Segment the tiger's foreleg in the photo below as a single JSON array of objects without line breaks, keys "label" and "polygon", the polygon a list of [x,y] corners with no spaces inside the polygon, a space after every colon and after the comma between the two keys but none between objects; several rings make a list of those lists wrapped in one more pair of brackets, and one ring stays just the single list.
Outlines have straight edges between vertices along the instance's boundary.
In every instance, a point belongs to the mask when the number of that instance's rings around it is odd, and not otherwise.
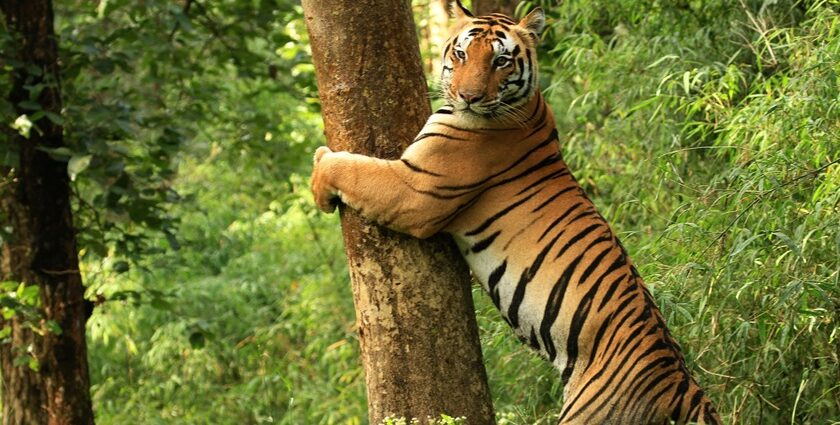
[{"label": "tiger's foreleg", "polygon": [[441,230],[449,221],[448,214],[456,208],[456,199],[440,199],[421,181],[414,176],[414,172],[401,160],[392,161],[346,152],[334,152],[326,147],[321,147],[316,150],[311,184],[316,203],[320,209],[326,212],[333,212],[339,201],[357,210],[367,218],[390,228],[420,238],[428,237]]}]

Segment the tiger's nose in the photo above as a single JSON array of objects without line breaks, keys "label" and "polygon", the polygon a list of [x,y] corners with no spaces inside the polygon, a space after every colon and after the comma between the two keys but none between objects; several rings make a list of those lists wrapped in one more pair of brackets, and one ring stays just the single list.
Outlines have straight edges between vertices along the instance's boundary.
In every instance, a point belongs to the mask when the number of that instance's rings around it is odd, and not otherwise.
[{"label": "tiger's nose", "polygon": [[485,94],[481,92],[471,91],[459,91],[459,96],[468,104],[472,104],[478,102],[484,98]]}]

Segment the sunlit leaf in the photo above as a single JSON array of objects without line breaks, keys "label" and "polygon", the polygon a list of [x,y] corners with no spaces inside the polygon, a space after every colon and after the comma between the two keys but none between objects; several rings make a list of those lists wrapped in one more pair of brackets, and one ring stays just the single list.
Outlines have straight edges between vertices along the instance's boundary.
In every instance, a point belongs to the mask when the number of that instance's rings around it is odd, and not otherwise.
[{"label": "sunlit leaf", "polygon": [[69,177],[71,181],[75,181],[76,177],[88,167],[92,158],[92,155],[73,155],[68,162],[67,168],[67,172]]}]

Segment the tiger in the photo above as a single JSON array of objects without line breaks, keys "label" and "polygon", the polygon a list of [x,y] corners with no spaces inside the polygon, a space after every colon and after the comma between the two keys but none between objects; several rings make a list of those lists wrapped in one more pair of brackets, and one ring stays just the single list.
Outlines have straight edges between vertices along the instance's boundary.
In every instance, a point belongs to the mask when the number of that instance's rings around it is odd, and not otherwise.
[{"label": "tiger", "polygon": [[538,87],[537,48],[545,22],[544,12],[537,7],[518,22],[503,14],[476,16],[455,0],[453,33],[444,48],[440,83],[446,105],[435,111],[398,160],[387,160],[320,147],[315,151],[311,187],[318,209],[332,213],[339,202],[357,210],[368,219],[421,239],[441,232],[450,234],[475,276],[518,338],[556,366],[564,385],[559,424],[721,424],[713,404],[688,371],[680,349],[626,250],[570,171],[561,154],[554,116]]}]

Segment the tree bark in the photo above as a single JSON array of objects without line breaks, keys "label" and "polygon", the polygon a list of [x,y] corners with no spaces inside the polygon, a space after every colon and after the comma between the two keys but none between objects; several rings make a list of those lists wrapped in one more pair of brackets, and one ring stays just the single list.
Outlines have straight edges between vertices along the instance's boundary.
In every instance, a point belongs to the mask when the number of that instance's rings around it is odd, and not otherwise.
[{"label": "tree bark", "polygon": [[[26,328],[19,315],[1,324],[12,328],[11,343],[0,344],[0,365],[3,387],[3,425],[67,424],[85,425],[94,423],[90,396],[85,334],[86,312],[84,300],[84,288],[79,270],[66,160],[55,160],[45,151],[63,146],[63,128],[53,119],[42,117],[35,122],[28,139],[16,133],[11,142],[19,156],[19,164],[8,172],[7,181],[0,192],[3,224],[12,228],[12,240],[4,240],[0,252],[0,271],[3,279],[38,286],[42,320],[33,324],[44,336],[38,335]],[[4,0],[0,5],[8,26],[18,42],[15,53],[21,64],[12,71],[12,90],[9,97],[18,114],[36,115],[33,110],[21,107],[20,103],[31,99],[28,87],[45,85],[36,99],[43,111],[60,116],[62,107],[58,79],[58,52],[53,26],[53,10],[50,0]],[[39,371],[34,373],[27,365],[15,365],[15,358],[26,352],[38,361]],[[50,321],[60,326],[61,332],[50,331]]]},{"label": "tree bark", "polygon": [[[443,413],[467,417],[469,424],[495,424],[476,326],[468,269],[450,239],[441,235],[423,241],[371,224],[350,208],[341,208],[342,226],[354,296],[362,355],[366,376],[370,424],[379,424],[386,417],[417,418],[424,422]],[[426,87],[409,2],[402,0],[303,0],[302,4],[310,37],[327,138],[330,148],[386,158],[397,158],[417,134],[430,113]]]},{"label": "tree bark", "polygon": [[476,16],[487,15],[494,13],[501,13],[513,17],[517,6],[520,0],[472,0],[472,11]]}]

